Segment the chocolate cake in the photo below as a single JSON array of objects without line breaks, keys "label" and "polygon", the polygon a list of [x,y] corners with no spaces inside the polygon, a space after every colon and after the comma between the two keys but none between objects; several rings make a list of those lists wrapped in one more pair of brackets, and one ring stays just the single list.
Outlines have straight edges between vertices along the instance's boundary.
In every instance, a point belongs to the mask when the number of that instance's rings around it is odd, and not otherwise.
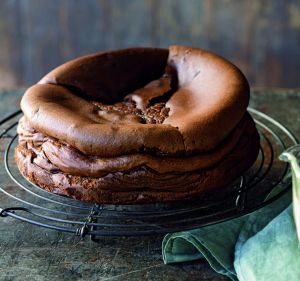
[{"label": "chocolate cake", "polygon": [[206,192],[219,192],[253,164],[258,154],[259,146],[259,136],[252,119],[246,110],[249,100],[249,88],[246,78],[235,66],[223,58],[205,50],[181,46],[172,46],[168,49],[136,48],[99,53],[79,58],[60,66],[48,74],[37,84],[28,89],[22,98],[21,105],[24,115],[18,124],[19,143],[15,150],[16,163],[25,177],[48,191],[95,203],[122,204],[162,202],[194,198]]}]

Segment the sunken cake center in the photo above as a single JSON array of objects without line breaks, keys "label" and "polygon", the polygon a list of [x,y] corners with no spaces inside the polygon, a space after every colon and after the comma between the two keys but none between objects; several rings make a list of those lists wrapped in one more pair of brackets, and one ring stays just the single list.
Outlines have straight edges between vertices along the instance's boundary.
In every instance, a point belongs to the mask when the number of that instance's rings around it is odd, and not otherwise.
[{"label": "sunken cake center", "polygon": [[98,108],[98,115],[104,123],[133,124],[139,123],[142,124],[162,124],[169,114],[170,109],[166,105],[168,99],[172,96],[175,91],[173,84],[171,75],[165,73],[160,79],[152,81],[142,88],[138,89],[131,93],[125,96],[123,101],[110,105],[104,104],[97,101],[91,102]]}]

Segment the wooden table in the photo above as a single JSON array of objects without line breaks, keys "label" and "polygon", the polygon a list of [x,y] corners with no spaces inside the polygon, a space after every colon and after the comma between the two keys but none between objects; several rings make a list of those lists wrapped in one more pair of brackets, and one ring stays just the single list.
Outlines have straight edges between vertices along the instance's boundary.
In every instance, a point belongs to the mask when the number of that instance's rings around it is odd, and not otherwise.
[{"label": "wooden table", "polygon": [[[72,235],[49,230],[18,221],[8,217],[0,218],[0,280],[108,280],[153,280],[157,281],[162,280],[166,281],[170,280],[208,280],[213,281],[229,279],[214,272],[204,260],[175,265],[164,265],[161,256],[161,246],[162,236],[148,237],[136,237],[104,238],[98,243],[91,242],[88,238],[83,239]],[[251,106],[268,114],[282,123],[299,138],[300,134],[300,91],[292,90],[255,90],[252,95]],[[0,119],[19,108],[19,101],[23,91],[19,90],[11,91],[0,91]],[[6,196],[0,192],[0,207],[8,204]],[[5,184],[6,177],[5,172],[0,170],[0,183]],[[0,160],[3,161],[3,153],[1,153]]]}]

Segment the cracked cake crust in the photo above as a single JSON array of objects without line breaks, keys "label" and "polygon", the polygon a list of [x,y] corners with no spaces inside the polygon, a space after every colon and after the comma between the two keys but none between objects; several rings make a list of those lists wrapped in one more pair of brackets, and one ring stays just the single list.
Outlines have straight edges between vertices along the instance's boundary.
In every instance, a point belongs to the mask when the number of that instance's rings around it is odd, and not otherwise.
[{"label": "cracked cake crust", "polygon": [[[178,46],[171,46],[169,50],[145,48],[130,49],[97,54],[77,59],[62,65],[48,74],[36,85],[27,90],[21,102],[21,107],[25,115],[30,121],[33,127],[45,134],[64,141],[86,154],[104,156],[116,156],[135,151],[152,150],[157,150],[166,155],[189,154],[208,151],[214,148],[228,135],[241,119],[245,113],[249,98],[249,86],[244,76],[236,67],[226,60],[212,53],[200,49]],[[163,76],[166,69],[172,74],[176,73],[176,87],[166,102],[165,108],[169,109],[167,118],[163,120],[162,124],[142,124],[138,122],[126,124],[108,124],[99,117],[96,106],[91,104],[88,100],[99,101],[105,104],[112,104],[120,102],[129,94],[134,98],[135,90]],[[164,89],[158,96],[164,94]],[[58,121],[57,116],[62,117]]]},{"label": "cracked cake crust", "polygon": [[179,46],[172,46],[168,49],[136,48],[100,53],[73,60],[53,70],[38,83],[27,90],[22,99],[21,107],[25,115],[18,124],[19,144],[15,150],[15,160],[24,176],[46,190],[81,200],[99,203],[116,204],[162,202],[189,199],[207,192],[216,190],[221,191],[256,160],[259,149],[259,136],[252,119],[246,111],[249,99],[249,88],[246,78],[236,67],[226,60],[214,54],[201,49]]},{"label": "cracked cake crust", "polygon": [[[244,131],[233,149],[217,162],[204,168],[196,167],[169,172],[163,171],[156,171],[147,166],[146,162],[138,166],[128,167],[124,171],[111,169],[111,172],[100,173],[91,169],[91,158],[88,162],[90,170],[80,165],[80,161],[72,159],[75,164],[64,166],[48,155],[51,151],[42,146],[47,143],[48,138],[38,133],[30,133],[26,136],[22,136],[20,144],[15,148],[15,159],[20,170],[26,178],[48,191],[67,196],[80,200],[102,204],[134,204],[160,202],[167,202],[191,199],[200,196],[204,193],[217,191],[219,195],[223,192],[231,192],[226,187],[229,183],[249,167],[255,161],[259,147],[259,136],[253,122],[247,118]],[[190,159],[178,159],[184,165],[190,164]],[[162,159],[161,165],[171,166],[167,159]],[[67,144],[54,144],[60,147]],[[65,154],[60,152],[59,155]],[[64,157],[61,157],[62,162]]]}]

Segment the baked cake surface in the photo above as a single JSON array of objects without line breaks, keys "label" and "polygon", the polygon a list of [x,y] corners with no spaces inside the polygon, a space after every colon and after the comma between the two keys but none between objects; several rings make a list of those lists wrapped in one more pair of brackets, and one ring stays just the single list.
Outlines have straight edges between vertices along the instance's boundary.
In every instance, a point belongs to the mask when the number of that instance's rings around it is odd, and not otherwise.
[{"label": "baked cake surface", "polygon": [[130,49],[97,54],[80,58],[62,65],[45,76],[40,82],[29,89],[22,99],[21,106],[25,116],[20,120],[18,128],[19,144],[15,150],[15,158],[20,171],[30,180],[46,190],[85,201],[114,204],[156,202],[189,199],[205,192],[222,189],[248,168],[256,159],[259,148],[259,136],[252,119],[246,111],[249,99],[249,87],[246,79],[238,69],[223,58],[204,50],[180,46],[172,46],[169,50],[145,48]]}]

